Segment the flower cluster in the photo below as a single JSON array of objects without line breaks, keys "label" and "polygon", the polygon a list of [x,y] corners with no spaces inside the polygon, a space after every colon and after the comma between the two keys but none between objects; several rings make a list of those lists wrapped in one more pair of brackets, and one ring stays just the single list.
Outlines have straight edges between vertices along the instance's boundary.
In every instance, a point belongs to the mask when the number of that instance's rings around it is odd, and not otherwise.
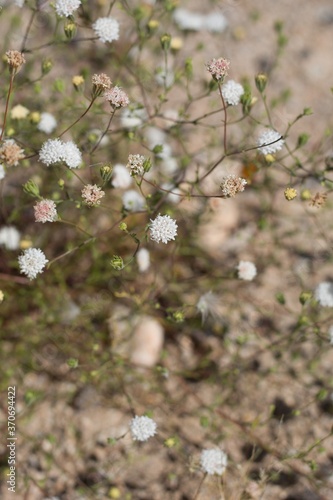
[{"label": "flower cluster", "polygon": [[152,419],[146,416],[135,416],[132,420],[130,426],[131,433],[133,440],[142,441],[140,442],[147,441],[151,437],[153,437],[156,433],[157,426],[156,422]]},{"label": "flower cluster", "polygon": [[269,129],[262,132],[257,141],[258,148],[263,155],[272,154],[282,149],[284,142],[280,134],[276,131],[272,129]]},{"label": "flower cluster", "polygon": [[98,37],[103,43],[110,42],[114,41],[119,39],[119,24],[117,20],[111,17],[103,17],[105,18],[100,18],[96,20],[92,27],[95,33]]},{"label": "flower cluster", "polygon": [[58,218],[55,201],[47,199],[43,199],[34,205],[34,209],[35,221],[44,223],[47,222],[54,222]]},{"label": "flower cluster", "polygon": [[100,204],[100,200],[105,196],[105,192],[99,187],[96,185],[92,185],[88,184],[82,189],[81,193],[82,197],[87,205],[90,206],[95,206]]},{"label": "flower cluster", "polygon": [[45,112],[42,112],[40,116],[40,120],[37,126],[38,130],[47,134],[51,134],[53,132],[57,125],[57,121],[53,115],[49,113]]},{"label": "flower cluster", "polygon": [[13,139],[8,139],[3,142],[3,143],[0,148],[0,158],[9,166],[16,166],[20,160],[24,158],[24,150],[22,149],[17,145]]},{"label": "flower cluster", "polygon": [[150,256],[149,251],[145,248],[140,248],[136,255],[136,259],[139,271],[140,273],[144,272],[148,270],[150,266]]},{"label": "flower cluster", "polygon": [[228,70],[231,62],[223,58],[215,59],[214,57],[213,59],[209,61],[206,65],[206,67],[209,72],[212,76],[214,80],[219,81],[223,81],[225,77],[228,73]]},{"label": "flower cluster", "polygon": [[21,236],[19,231],[13,226],[5,226],[0,229],[0,245],[4,245],[6,249],[11,250],[17,250],[20,246],[20,238]]},{"label": "flower cluster", "polygon": [[145,200],[141,194],[134,190],[127,190],[123,195],[122,199],[124,208],[129,211],[134,212],[140,211],[144,208],[145,202]]},{"label": "flower cluster", "polygon": [[244,93],[244,89],[242,85],[238,83],[233,80],[228,80],[222,87],[222,95],[226,102],[230,105],[234,106],[239,104],[241,97]]},{"label": "flower cluster", "polygon": [[222,195],[225,199],[226,198],[234,197],[237,193],[242,192],[243,192],[247,183],[245,179],[238,177],[237,178],[234,174],[230,174],[222,179],[222,181],[220,187],[222,191]]},{"label": "flower cluster", "polygon": [[284,195],[287,201],[290,201],[297,197],[297,190],[293,188],[289,187],[287,187],[284,192]]},{"label": "flower cluster", "polygon": [[257,274],[257,270],[255,264],[249,261],[240,261],[237,267],[238,273],[238,278],[244,280],[248,281],[252,281]]},{"label": "flower cluster", "polygon": [[24,56],[21,52],[14,50],[10,50],[6,52],[7,61],[10,68],[14,73],[18,72],[23,64],[25,64],[26,61]]},{"label": "flower cluster", "polygon": [[201,455],[200,460],[201,467],[204,472],[210,475],[222,475],[227,467],[227,457],[226,453],[219,449],[207,449],[202,451]]},{"label": "flower cluster", "polygon": [[79,149],[73,141],[64,142],[59,139],[50,139],[43,144],[39,154],[39,160],[48,166],[56,163],[62,161],[66,163],[69,168],[78,168],[82,161],[82,157],[81,153]]},{"label": "flower cluster", "polygon": [[177,235],[177,230],[178,226],[175,220],[174,220],[167,215],[163,216],[159,214],[154,220],[151,220],[150,229],[150,236],[151,240],[160,243],[161,241],[165,244],[172,240],[174,240]]},{"label": "flower cluster", "polygon": [[129,99],[127,95],[120,87],[116,86],[111,89],[105,91],[104,96],[105,100],[108,101],[113,108],[117,108],[124,107],[128,106],[129,102]]},{"label": "flower cluster", "polygon": [[18,257],[19,268],[21,273],[25,274],[30,280],[34,279],[37,275],[42,272],[46,264],[49,262],[42,250],[34,248],[30,248],[25,250],[23,254]]},{"label": "flower cluster", "polygon": [[333,282],[321,282],[317,287],[314,294],[315,298],[319,303],[321,306],[326,307],[333,307]]},{"label": "flower cluster", "polygon": [[116,188],[126,189],[131,185],[132,181],[131,175],[125,166],[120,164],[116,164],[113,169],[112,185]]},{"label": "flower cluster", "polygon": [[93,89],[93,93],[97,95],[99,95],[104,91],[111,88],[112,82],[110,78],[106,75],[106,74],[103,73],[99,74],[94,74],[92,78]]},{"label": "flower cluster", "polygon": [[57,14],[61,17],[67,17],[72,16],[75,11],[79,8],[81,4],[81,0],[56,0],[55,7]]},{"label": "flower cluster", "polygon": [[142,176],[144,173],[144,167],[145,157],[142,155],[137,154],[135,155],[130,154],[128,158],[128,162],[126,166],[130,171],[131,176],[140,175]]}]

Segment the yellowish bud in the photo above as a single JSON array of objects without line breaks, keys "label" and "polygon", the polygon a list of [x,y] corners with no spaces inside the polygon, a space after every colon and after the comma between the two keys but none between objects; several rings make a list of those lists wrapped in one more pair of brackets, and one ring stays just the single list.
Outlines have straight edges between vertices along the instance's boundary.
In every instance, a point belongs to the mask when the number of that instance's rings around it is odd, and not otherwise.
[{"label": "yellowish bud", "polygon": [[33,243],[31,239],[27,238],[26,239],[22,239],[20,242],[20,247],[22,250],[27,249],[32,247]]},{"label": "yellowish bud", "polygon": [[0,290],[0,303],[3,302],[4,298],[4,292],[3,294],[2,290]]},{"label": "yellowish bud", "polygon": [[170,48],[174,51],[176,51],[180,50],[183,46],[183,42],[182,38],[178,37],[173,37],[171,40]]},{"label": "yellowish bud", "polygon": [[41,116],[39,112],[31,112],[30,115],[30,119],[31,123],[38,124],[40,122]]},{"label": "yellowish bud", "polygon": [[265,159],[266,163],[270,165],[271,164],[275,161],[275,157],[271,154],[267,154],[266,156],[265,154]]},{"label": "yellowish bud", "polygon": [[109,497],[112,499],[119,499],[121,497],[121,493],[119,489],[116,487],[112,487],[109,491]]},{"label": "yellowish bud", "polygon": [[75,89],[78,90],[79,90],[80,86],[82,86],[84,82],[84,78],[80,75],[77,75],[72,78],[72,83]]},{"label": "yellowish bud", "polygon": [[302,190],[301,194],[301,198],[303,201],[307,201],[311,199],[312,197],[311,191],[309,189],[306,189]]},{"label": "yellowish bud", "polygon": [[264,92],[267,82],[268,79],[266,74],[262,73],[259,73],[255,78],[255,82],[256,86],[260,93]]},{"label": "yellowish bud", "polygon": [[287,188],[286,188],[284,192],[284,197],[285,195],[286,200],[290,201],[297,197],[297,193],[296,189],[289,187]]}]

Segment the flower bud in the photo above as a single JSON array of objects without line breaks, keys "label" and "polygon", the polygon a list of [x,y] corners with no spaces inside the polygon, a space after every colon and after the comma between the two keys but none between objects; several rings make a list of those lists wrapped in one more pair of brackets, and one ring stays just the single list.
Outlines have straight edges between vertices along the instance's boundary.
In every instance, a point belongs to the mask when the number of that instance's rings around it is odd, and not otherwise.
[{"label": "flower bud", "polygon": [[290,201],[297,197],[297,193],[296,189],[289,187],[287,188],[286,188],[284,192],[284,197],[285,195],[286,200]]},{"label": "flower bud", "polygon": [[113,169],[111,166],[107,165],[100,167],[100,174],[102,178],[105,183],[109,182],[112,176]]},{"label": "flower bud", "polygon": [[111,259],[111,266],[116,270],[121,270],[124,268],[123,259],[119,256],[114,255]]},{"label": "flower bud", "polygon": [[35,182],[31,179],[29,179],[23,186],[23,191],[30,196],[39,198],[40,196],[39,188]]},{"label": "flower bud", "polygon": [[65,24],[64,28],[64,32],[66,36],[67,39],[71,40],[75,37],[76,33],[76,25],[73,21],[69,21]]},{"label": "flower bud", "polygon": [[166,33],[160,37],[161,47],[162,45],[163,50],[167,51],[170,47],[171,43],[171,35]]},{"label": "flower bud", "polygon": [[51,70],[53,66],[53,62],[49,59],[44,59],[42,62],[41,66],[42,74],[44,75],[48,74]]},{"label": "flower bud", "polygon": [[303,201],[307,201],[311,199],[312,197],[311,191],[309,189],[306,189],[302,190],[301,194],[301,198]]},{"label": "flower bud", "polygon": [[301,293],[299,297],[299,300],[302,305],[304,305],[312,298],[312,294],[313,293],[304,291],[304,292]]},{"label": "flower bud", "polygon": [[255,83],[257,88],[260,93],[264,92],[267,82],[267,75],[263,73],[259,73],[255,78]]},{"label": "flower bud", "polygon": [[124,232],[127,232],[127,224],[125,222],[121,222],[119,225],[119,229]]},{"label": "flower bud", "polygon": [[72,83],[76,91],[79,91],[83,84],[84,84],[84,80],[83,76],[79,75],[77,75],[72,78]]}]

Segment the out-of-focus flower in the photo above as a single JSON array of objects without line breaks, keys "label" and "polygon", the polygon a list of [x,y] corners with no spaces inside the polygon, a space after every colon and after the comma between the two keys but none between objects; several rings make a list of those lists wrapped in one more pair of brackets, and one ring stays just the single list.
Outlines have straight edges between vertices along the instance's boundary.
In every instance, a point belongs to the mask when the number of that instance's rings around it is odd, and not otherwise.
[{"label": "out-of-focus flower", "polygon": [[99,187],[95,184],[96,185],[92,185],[88,184],[89,185],[84,186],[81,193],[84,200],[87,205],[92,207],[100,204],[100,200],[105,196],[105,192]]},{"label": "out-of-focus flower", "polygon": [[12,119],[16,119],[18,120],[26,118],[29,114],[30,110],[25,107],[19,104],[19,105],[14,106],[11,110],[10,115]]},{"label": "out-of-focus flower", "polygon": [[146,118],[146,113],[145,109],[141,108],[134,108],[128,107],[130,108],[123,109],[121,115],[120,119],[122,127],[126,129],[132,129],[137,127],[141,125]]},{"label": "out-of-focus flower", "polygon": [[125,166],[120,164],[116,164],[113,169],[112,184],[115,188],[126,189],[130,186],[132,182],[132,178],[128,170]]},{"label": "out-of-focus flower", "polygon": [[221,302],[219,298],[213,293],[210,291],[200,297],[196,305],[196,307],[201,314],[202,318],[202,323],[204,323],[210,315],[215,321],[221,319]]},{"label": "out-of-focus flower", "polygon": [[5,176],[6,175],[4,167],[1,163],[0,166],[0,180],[2,180]]},{"label": "out-of-focus flower", "polygon": [[54,222],[58,217],[55,201],[47,199],[43,199],[34,205],[34,209],[35,221],[44,223],[47,222]]},{"label": "out-of-focus flower", "polygon": [[282,149],[284,142],[280,134],[276,131],[272,129],[267,129],[262,132],[257,141],[258,148],[263,155],[272,154]]},{"label": "out-of-focus flower", "polygon": [[238,83],[233,80],[228,80],[222,87],[222,93],[223,97],[228,104],[234,106],[239,104],[241,97],[244,93],[244,89],[242,85]]},{"label": "out-of-focus flower", "polygon": [[108,101],[113,108],[117,108],[124,107],[128,106],[129,102],[129,99],[127,95],[120,87],[116,86],[110,89],[109,89],[104,92],[104,97],[106,101]]},{"label": "out-of-focus flower", "polygon": [[136,255],[136,260],[138,265],[139,271],[140,272],[144,272],[148,270],[150,266],[150,255],[149,251],[145,248],[140,248]]},{"label": "out-of-focus flower", "polygon": [[7,61],[11,71],[15,74],[20,70],[22,66],[26,61],[24,56],[21,52],[14,50],[10,50],[6,52]]},{"label": "out-of-focus flower", "polygon": [[134,212],[140,211],[144,208],[145,202],[145,200],[141,194],[134,190],[129,190],[124,193],[122,197],[123,204],[125,209],[129,211]]},{"label": "out-of-focus flower", "polygon": [[321,193],[317,192],[311,199],[309,205],[313,207],[319,208],[323,206],[325,203],[327,199],[327,193]]},{"label": "out-of-focus flower", "polygon": [[26,275],[30,280],[36,278],[37,274],[41,273],[48,262],[49,262],[42,250],[34,248],[29,248],[23,252],[23,254],[18,257],[19,267],[21,273]]},{"label": "out-of-focus flower", "polygon": [[213,58],[213,59],[209,61],[206,65],[206,67],[208,71],[212,76],[214,80],[223,82],[222,81],[224,80],[225,76],[227,76],[230,63],[231,62],[226,59],[222,58],[217,59]]},{"label": "out-of-focus flower", "polygon": [[238,273],[238,278],[243,280],[252,281],[257,274],[257,270],[255,264],[249,261],[240,261],[237,267]]},{"label": "out-of-focus flower", "polygon": [[219,449],[208,449],[202,451],[201,455],[200,460],[201,467],[204,472],[210,475],[222,475],[227,467],[227,457],[226,453]]},{"label": "out-of-focus flower", "polygon": [[218,12],[212,12],[210,13],[204,17],[203,22],[204,28],[208,31],[218,33],[224,32],[228,25],[228,22],[226,18],[222,13]]},{"label": "out-of-focus flower", "polygon": [[135,416],[132,420],[130,426],[131,433],[133,440],[142,441],[147,441],[151,437],[153,437],[156,433],[157,426],[156,422],[152,419],[146,416]]},{"label": "out-of-focus flower", "polygon": [[183,8],[176,8],[173,14],[173,17],[176,23],[181,30],[188,31],[201,31],[204,27],[205,20],[205,16],[201,14],[193,12]]},{"label": "out-of-focus flower", "polygon": [[0,148],[0,158],[9,166],[16,166],[20,160],[24,158],[24,150],[17,145],[13,139],[6,139],[2,144]]},{"label": "out-of-focus flower", "polygon": [[20,232],[13,226],[5,226],[0,229],[0,245],[3,245],[6,249],[11,250],[17,250],[20,246]]},{"label": "out-of-focus flower", "polygon": [[40,116],[40,120],[37,126],[37,129],[47,134],[51,134],[55,129],[57,125],[57,121],[53,115],[47,112],[43,112]]},{"label": "out-of-focus flower", "polygon": [[112,85],[112,81],[111,80],[106,74],[102,73],[100,74],[94,74],[92,78],[92,82],[94,89],[94,91],[98,94],[99,94],[103,91],[110,89]]},{"label": "out-of-focus flower", "polygon": [[228,198],[236,196],[237,193],[242,192],[243,192],[247,183],[245,179],[238,177],[232,174],[230,174],[222,179],[222,181],[220,187],[222,191],[222,195],[224,198]]},{"label": "out-of-focus flower", "polygon": [[110,42],[114,41],[119,39],[119,24],[117,20],[111,17],[103,17],[105,18],[100,18],[96,20],[92,27],[95,33],[98,37],[103,43]]},{"label": "out-of-focus flower", "polygon": [[321,282],[317,287],[315,290],[315,295],[314,293],[315,298],[319,303],[321,306],[326,307],[333,307],[333,282]]},{"label": "out-of-focus flower", "polygon": [[81,0],[56,0],[55,7],[57,14],[61,17],[67,17],[72,16],[75,11],[79,8],[81,4]]},{"label": "out-of-focus flower", "polygon": [[151,240],[160,243],[161,241],[165,244],[172,240],[174,240],[177,235],[177,230],[178,226],[175,220],[173,220],[170,216],[166,215],[163,216],[159,214],[154,220],[151,220],[150,229],[150,236]]}]

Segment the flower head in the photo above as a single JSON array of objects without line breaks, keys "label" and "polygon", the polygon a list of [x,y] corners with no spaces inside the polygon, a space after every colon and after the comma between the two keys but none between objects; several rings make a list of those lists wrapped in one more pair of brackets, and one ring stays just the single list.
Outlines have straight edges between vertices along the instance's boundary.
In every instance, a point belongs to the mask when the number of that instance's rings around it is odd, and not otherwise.
[{"label": "flower head", "polygon": [[284,195],[287,201],[290,201],[297,197],[297,190],[293,188],[289,187],[287,187],[284,192]]},{"label": "flower head", "polygon": [[137,154],[135,155],[130,154],[128,158],[128,162],[126,166],[130,171],[131,176],[140,175],[142,176],[144,173],[144,167],[145,157],[142,155]]},{"label": "flower head", "polygon": [[39,153],[39,160],[48,166],[55,163],[62,161],[66,163],[69,168],[76,168],[80,165],[82,161],[82,157],[81,153],[79,149],[73,141],[64,142],[59,139],[49,139],[48,141],[44,142],[41,149]]},{"label": "flower head", "polygon": [[203,324],[210,315],[215,321],[216,320],[220,319],[221,315],[221,304],[219,298],[213,293],[210,291],[200,297],[196,305],[196,307],[201,314],[202,318],[202,322]]},{"label": "flower head", "polygon": [[222,87],[222,93],[223,97],[228,104],[234,106],[239,104],[241,97],[244,93],[244,89],[242,85],[238,83],[233,80],[228,80]]},{"label": "flower head", "polygon": [[69,168],[78,168],[82,161],[82,156],[80,151],[76,144],[72,141],[67,141],[69,142],[63,143],[62,152],[62,160],[66,163]]},{"label": "flower head", "polygon": [[148,270],[150,266],[150,256],[149,251],[145,248],[140,248],[136,255],[136,260],[138,265],[139,271],[140,272],[144,272]]},{"label": "flower head", "polygon": [[100,200],[105,196],[105,192],[99,187],[96,185],[92,185],[88,184],[83,188],[81,193],[83,198],[85,202],[88,206],[95,206],[100,204]]},{"label": "flower head", "polygon": [[272,154],[278,151],[283,147],[284,141],[281,136],[278,132],[272,129],[268,129],[263,131],[257,140],[258,148],[263,155]]},{"label": "flower head", "polygon": [[117,20],[111,17],[103,17],[105,18],[100,18],[96,20],[92,27],[95,33],[103,43],[110,42],[114,41],[119,39],[119,24]]},{"label": "flower head", "polygon": [[42,112],[40,116],[40,120],[37,126],[38,130],[47,134],[49,134],[53,132],[57,125],[57,121],[53,115],[49,113],[45,112]]},{"label": "flower head", "polygon": [[26,62],[24,55],[20,52],[15,50],[10,50],[6,52],[7,61],[11,71],[15,74],[16,73],[20,70],[21,66]]},{"label": "flower head", "polygon": [[13,226],[5,226],[0,229],[0,245],[2,245],[6,247],[6,249],[11,250],[16,250],[19,248],[20,244],[20,232]]},{"label": "flower head", "polygon": [[225,470],[227,466],[227,455],[222,450],[218,449],[208,449],[202,451],[201,455],[200,460],[201,467],[204,472],[210,475],[216,474],[221,476]]},{"label": "flower head", "polygon": [[134,190],[129,190],[124,193],[122,197],[123,204],[125,209],[132,212],[141,211],[143,208],[145,204],[145,200],[141,194]]},{"label": "flower head", "polygon": [[222,195],[224,198],[228,198],[233,197],[238,193],[244,191],[247,181],[244,179],[236,176],[232,174],[230,174],[222,179],[222,181],[220,187],[222,191]]},{"label": "flower head", "polygon": [[206,67],[209,72],[212,76],[214,80],[219,81],[223,81],[225,77],[228,73],[228,70],[231,62],[223,58],[215,59],[214,57],[213,59],[209,61],[206,65]]},{"label": "flower head", "polygon": [[128,170],[125,166],[120,164],[116,164],[113,169],[112,185],[116,188],[126,189],[131,185],[132,181],[131,175],[130,174]]},{"label": "flower head", "polygon": [[150,239],[155,242],[160,243],[161,241],[165,244],[172,240],[174,240],[177,235],[177,230],[178,226],[175,220],[174,220],[167,215],[163,216],[159,214],[154,220],[151,220],[150,229]]},{"label": "flower head", "polygon": [[116,86],[111,89],[105,91],[104,96],[105,100],[110,102],[110,105],[114,108],[124,107],[128,106],[129,102],[129,99],[127,95],[120,87]]},{"label": "flower head", "polygon": [[24,150],[19,147],[15,142],[13,139],[8,139],[3,142],[3,143],[0,148],[0,158],[9,166],[16,166],[20,160],[24,158]]},{"label": "flower head", "polygon": [[29,114],[29,109],[19,104],[12,108],[10,114],[12,119],[16,119],[18,120],[26,118]]},{"label": "flower head", "polygon": [[112,82],[110,78],[106,75],[106,74],[103,73],[99,74],[94,74],[92,78],[92,83],[94,88],[94,92],[98,95],[102,92],[106,90],[111,88]]},{"label": "flower head", "polygon": [[81,4],[81,0],[56,0],[55,7],[57,14],[61,17],[67,17],[72,16],[75,11],[79,8]]},{"label": "flower head", "polygon": [[58,215],[57,214],[56,205],[54,201],[48,199],[44,199],[34,204],[34,209],[35,221],[44,223],[47,222],[53,222],[57,219]]},{"label": "flower head", "polygon": [[6,173],[5,172],[4,166],[1,163],[0,165],[0,180],[2,180],[5,176]]},{"label": "flower head", "polygon": [[133,440],[142,441],[147,441],[151,437],[153,437],[156,433],[157,426],[156,422],[152,419],[146,416],[136,416],[131,420],[130,428]]},{"label": "flower head", "polygon": [[34,279],[37,275],[42,272],[47,262],[49,262],[42,250],[34,248],[29,248],[23,252],[23,254],[18,257],[19,267],[21,273],[26,275],[30,280]]},{"label": "flower head", "polygon": [[257,270],[255,264],[249,261],[240,261],[237,267],[238,273],[238,278],[243,280],[252,281],[253,279],[257,274]]},{"label": "flower head", "polygon": [[333,307],[333,282],[321,282],[317,287],[314,294],[315,298],[319,303],[321,306],[326,307]]}]

